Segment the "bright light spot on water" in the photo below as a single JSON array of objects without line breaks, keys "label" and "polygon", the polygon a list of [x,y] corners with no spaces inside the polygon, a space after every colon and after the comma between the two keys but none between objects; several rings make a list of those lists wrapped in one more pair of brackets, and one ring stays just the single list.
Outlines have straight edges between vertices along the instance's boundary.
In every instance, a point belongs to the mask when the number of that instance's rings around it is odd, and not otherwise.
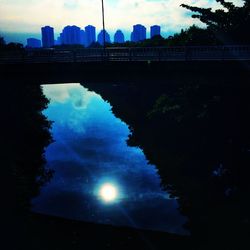
[{"label": "bright light spot on water", "polygon": [[109,183],[104,184],[100,189],[100,192],[99,193],[102,199],[106,202],[110,202],[114,201],[117,197],[118,191],[117,193],[117,188],[113,185]]}]

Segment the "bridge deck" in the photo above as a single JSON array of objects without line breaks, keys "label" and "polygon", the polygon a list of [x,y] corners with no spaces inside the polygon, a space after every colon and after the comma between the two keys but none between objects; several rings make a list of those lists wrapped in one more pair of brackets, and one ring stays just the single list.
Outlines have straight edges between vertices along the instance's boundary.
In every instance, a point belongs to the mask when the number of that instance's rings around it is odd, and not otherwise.
[{"label": "bridge deck", "polygon": [[67,50],[57,49],[31,49],[19,52],[15,51],[10,51],[0,52],[0,64],[21,64],[44,63],[54,63],[89,62],[112,61],[126,62],[135,61],[141,62],[146,61],[213,61],[235,60],[239,61],[244,60],[250,60],[250,45],[248,46],[208,46],[178,47],[166,47],[128,48],[84,49]]}]

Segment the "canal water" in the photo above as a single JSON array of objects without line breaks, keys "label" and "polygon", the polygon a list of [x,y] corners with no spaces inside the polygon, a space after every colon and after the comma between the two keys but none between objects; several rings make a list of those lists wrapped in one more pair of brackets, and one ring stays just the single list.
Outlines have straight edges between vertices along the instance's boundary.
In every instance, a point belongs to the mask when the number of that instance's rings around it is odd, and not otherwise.
[{"label": "canal water", "polygon": [[177,201],[169,197],[168,193],[162,190],[160,177],[155,166],[149,164],[142,150],[138,147],[129,147],[126,142],[130,133],[129,127],[112,113],[112,106],[99,95],[90,91],[77,83],[65,84],[43,85],[43,92],[50,102],[44,113],[53,123],[51,130],[54,141],[46,150],[47,167],[55,171],[54,176],[50,182],[43,187],[39,196],[33,200],[33,210],[40,213],[89,222],[163,231],[181,234],[188,234],[183,228],[186,218],[179,213]]}]

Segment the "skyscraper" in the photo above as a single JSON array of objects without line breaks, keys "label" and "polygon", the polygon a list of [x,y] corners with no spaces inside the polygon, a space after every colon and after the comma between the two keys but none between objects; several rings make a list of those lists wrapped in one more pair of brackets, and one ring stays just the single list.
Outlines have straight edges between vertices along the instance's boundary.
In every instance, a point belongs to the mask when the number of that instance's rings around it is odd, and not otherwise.
[{"label": "skyscraper", "polygon": [[154,25],[150,27],[150,36],[151,38],[157,35],[161,35],[161,27],[157,25]]},{"label": "skyscraper", "polygon": [[65,26],[67,27],[64,27],[61,34],[60,35],[61,39],[61,43],[64,44],[70,44],[70,39],[71,41],[70,36],[70,26]]},{"label": "skyscraper", "polygon": [[60,39],[60,43],[62,46],[63,42],[64,37],[63,32],[61,32],[59,37]]},{"label": "skyscraper", "polygon": [[81,29],[78,27],[74,25],[72,26],[68,26],[64,27],[62,34],[62,44],[71,45],[77,44],[81,44]]},{"label": "skyscraper", "polygon": [[84,30],[80,30],[80,44],[86,46],[86,34]]},{"label": "skyscraper", "polygon": [[114,43],[124,43],[124,39],[125,41],[124,36],[124,35],[122,31],[121,30],[117,30],[114,36]]},{"label": "skyscraper", "polygon": [[146,27],[140,24],[135,25],[133,27],[133,31],[131,35],[131,41],[136,42],[142,41],[146,39]]},{"label": "skyscraper", "polygon": [[81,44],[81,37],[80,33],[81,29],[78,27],[74,25],[72,26],[71,27],[71,44]]},{"label": "skyscraper", "polygon": [[57,39],[55,41],[55,45],[61,45],[61,36],[57,37]]},{"label": "skyscraper", "polygon": [[105,29],[105,33],[102,29],[98,35],[98,43],[101,43],[99,44],[104,45],[104,33],[105,35],[105,43],[111,43],[110,36],[106,30]]},{"label": "skyscraper", "polygon": [[27,41],[27,47],[30,48],[40,48],[41,46],[41,40],[34,38],[28,38]]},{"label": "skyscraper", "polygon": [[53,28],[49,26],[46,26],[41,28],[42,36],[42,41],[43,47],[48,48],[52,47],[53,45],[54,47],[54,28]]},{"label": "skyscraper", "polygon": [[96,42],[96,28],[94,26],[90,25],[89,25],[85,27],[86,44],[87,47],[91,45],[92,43]]},{"label": "skyscraper", "polygon": [[130,39],[133,43],[134,41],[134,32],[132,31],[131,34]]}]

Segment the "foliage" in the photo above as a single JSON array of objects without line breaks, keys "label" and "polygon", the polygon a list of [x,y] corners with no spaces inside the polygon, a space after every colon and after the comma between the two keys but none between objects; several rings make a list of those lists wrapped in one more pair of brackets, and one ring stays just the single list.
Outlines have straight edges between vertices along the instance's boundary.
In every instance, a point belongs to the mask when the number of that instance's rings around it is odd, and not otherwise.
[{"label": "foliage", "polygon": [[197,13],[192,15],[193,18],[196,18],[207,25],[208,32],[213,32],[217,38],[223,43],[250,43],[250,35],[248,31],[250,26],[250,0],[244,0],[244,5],[241,7],[236,6],[231,2],[226,1],[222,0],[215,0],[222,5],[223,9],[218,9],[214,11],[210,8],[204,8],[194,7],[189,5],[183,4],[181,6],[191,11]]},{"label": "foliage", "polygon": [[[44,167],[46,162],[44,156],[45,149],[52,141],[52,140],[49,130],[51,124],[41,112],[47,107],[48,101],[42,93],[40,86],[35,86],[13,82],[7,82],[3,87],[3,94],[1,98],[4,102],[8,104],[8,108],[2,112],[6,123],[2,123],[5,129],[5,134],[3,140],[6,142],[5,147],[5,155],[7,160],[6,167],[10,172],[10,178],[9,183],[13,183],[12,187],[14,194],[9,196],[11,199],[15,199],[15,208],[18,212],[18,213],[27,211],[31,205],[31,199],[39,194],[40,188],[43,185],[52,177],[53,173],[54,172]],[[12,90],[14,85],[15,91]]]},{"label": "foliage", "polygon": [[[196,241],[200,241],[202,247],[194,247],[194,249],[241,249],[239,243],[243,245],[242,239],[248,240],[247,234],[249,226],[250,210],[249,194],[250,190],[249,174],[250,156],[249,152],[250,144],[249,120],[250,108],[249,102],[250,88],[246,84],[248,77],[242,72],[229,72],[226,64],[224,71],[213,75],[208,68],[196,74],[191,74],[187,72],[174,76],[170,73],[162,84],[154,81],[150,84],[144,83],[142,88],[141,83],[135,84],[116,84],[115,88],[96,84],[89,84],[88,88],[99,93],[113,105],[113,112],[132,127],[132,133],[128,141],[129,145],[141,147],[150,163],[155,164],[159,170],[163,185],[173,197],[177,197],[180,205],[180,211],[188,217],[189,221],[186,225]],[[210,247],[203,247],[210,243]]]},{"label": "foliage", "polygon": [[206,29],[202,29],[194,25],[185,30],[181,30],[181,32],[175,34],[167,39],[167,45],[172,46],[186,46],[211,45],[215,45],[219,44],[213,33]]},{"label": "foliage", "polygon": [[164,46],[166,45],[166,41],[163,37],[159,35],[160,36],[155,36],[149,39],[147,39],[138,43],[138,46],[143,47],[159,47]]},{"label": "foliage", "polygon": [[3,37],[0,37],[0,48],[1,50],[10,51],[20,51],[24,50],[23,44],[19,43],[13,43],[13,42],[6,44],[6,43]]},{"label": "foliage", "polygon": [[[249,89],[244,86],[244,81],[238,79],[237,85],[227,78],[220,82],[217,78],[213,84],[206,81],[180,85],[172,91],[161,95],[156,101],[150,114],[149,118],[153,124],[160,122],[162,129],[160,133],[154,131],[154,140],[158,141],[158,148],[154,145],[154,161],[160,168],[160,172],[165,181],[173,184],[167,186],[169,191],[175,196],[180,197],[181,211],[190,217],[189,227],[195,237],[204,238],[208,234],[223,241],[230,235],[235,238],[243,236],[249,221],[249,208],[250,201],[247,197],[250,191],[250,187],[248,179],[249,173],[250,156],[248,151],[250,136],[248,129],[250,121],[247,117],[250,113],[249,98]],[[162,149],[164,146],[164,153],[156,153]],[[165,142],[161,140],[165,137]]]}]

